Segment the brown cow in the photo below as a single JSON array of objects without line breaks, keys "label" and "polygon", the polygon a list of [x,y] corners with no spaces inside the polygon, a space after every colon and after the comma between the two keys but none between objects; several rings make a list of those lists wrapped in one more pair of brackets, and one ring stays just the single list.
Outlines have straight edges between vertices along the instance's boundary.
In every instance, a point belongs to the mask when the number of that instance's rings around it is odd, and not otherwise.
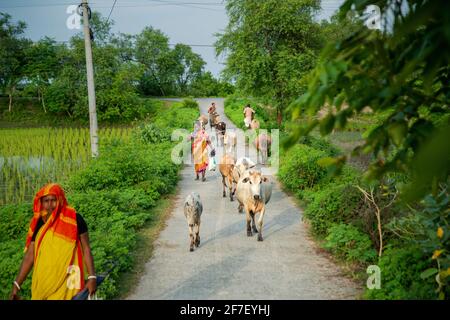
[{"label": "brown cow", "polygon": [[253,119],[250,125],[250,127],[252,130],[259,129],[260,127],[260,122],[258,120],[254,119]]},{"label": "brown cow", "polygon": [[218,122],[220,118],[219,114],[215,111],[211,113],[209,113],[209,117],[210,129],[212,130],[213,126],[214,128],[217,122]]},{"label": "brown cow", "polygon": [[233,169],[235,164],[235,160],[233,156],[230,154],[225,154],[222,158],[219,164],[219,170],[222,176],[223,192],[223,197],[226,197],[226,180],[225,180],[227,177],[228,183],[229,193],[230,197],[230,201],[233,201],[233,194],[232,190],[233,184]]},{"label": "brown cow", "polygon": [[265,164],[268,159],[269,154],[270,156],[270,150],[272,141],[271,137],[268,134],[264,133],[260,133],[256,138],[254,142],[256,148],[258,152],[258,155],[261,154],[261,164]]},{"label": "brown cow", "polygon": [[202,114],[198,119],[204,128],[207,124],[208,122],[208,120],[207,116]]}]

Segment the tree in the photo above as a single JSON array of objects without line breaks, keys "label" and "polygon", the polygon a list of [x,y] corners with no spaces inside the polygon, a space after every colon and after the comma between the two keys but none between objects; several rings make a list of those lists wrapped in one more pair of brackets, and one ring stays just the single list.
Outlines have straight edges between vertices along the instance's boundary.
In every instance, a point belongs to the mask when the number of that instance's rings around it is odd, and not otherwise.
[{"label": "tree", "polygon": [[[424,0],[410,0],[399,2],[384,0],[377,2],[383,12],[384,30],[372,30],[364,27],[336,43],[331,43],[323,50],[320,62],[315,69],[306,93],[293,104],[293,120],[297,121],[306,110],[314,118],[303,126],[297,126],[291,136],[291,144],[319,125],[322,135],[327,135],[335,128],[344,128],[349,118],[361,112],[367,105],[381,117],[380,123],[366,134],[365,144],[356,148],[355,153],[371,153],[375,159],[369,167],[366,177],[378,179],[389,172],[402,172],[412,180],[408,199],[419,199],[431,190],[437,195],[439,183],[448,183],[450,168],[450,145],[447,140],[450,135],[450,87],[449,83],[450,69],[450,21],[449,17],[450,3]],[[360,15],[371,1],[347,0],[340,8],[340,19],[344,19],[353,4]],[[327,114],[321,121],[314,115],[325,106],[329,108]],[[342,157],[328,162],[338,168],[345,162],[346,158]]]},{"label": "tree", "polygon": [[0,12],[0,89],[9,96],[9,112],[12,112],[12,106],[13,96],[16,90],[17,85],[23,78],[26,65],[26,56],[25,52],[30,44],[30,40],[18,37],[24,32],[26,26],[25,22],[20,21],[16,24],[14,24],[10,21],[11,17],[9,14]]},{"label": "tree", "polygon": [[192,51],[191,47],[183,44],[176,44],[172,52],[173,57],[176,64],[174,70],[176,82],[177,89],[177,93],[182,94],[182,95],[188,93],[188,90],[191,84],[195,81],[201,76],[205,63],[201,56],[197,54]]},{"label": "tree", "polygon": [[26,53],[28,63],[25,68],[26,77],[29,82],[29,87],[37,91],[38,99],[41,101],[44,112],[47,112],[45,104],[45,100],[44,96],[49,85],[50,85],[50,81],[54,79],[59,69],[58,52],[58,47],[53,39],[47,37],[31,45],[30,46]]},{"label": "tree", "polygon": [[357,17],[355,13],[350,12],[344,16],[343,16],[338,12],[331,16],[330,21],[322,20],[321,25],[323,39],[321,40],[325,43],[335,43],[341,41],[355,33],[363,27],[363,20]]},{"label": "tree", "polygon": [[191,95],[199,97],[201,96],[212,97],[223,97],[229,95],[233,93],[235,89],[233,85],[228,82],[223,80],[219,80],[214,77],[211,72],[207,71],[207,72],[202,73],[200,77],[196,78],[194,82],[191,85],[189,92]]},{"label": "tree", "polygon": [[302,79],[314,66],[317,54],[321,46],[319,25],[313,21],[313,16],[320,8],[318,0],[286,0],[282,1],[274,0],[259,1],[241,0],[229,0],[226,7],[229,18],[229,24],[223,34],[217,34],[216,51],[218,55],[226,54],[226,67],[224,72],[228,79],[234,79],[238,88],[252,95],[271,100],[276,105],[278,125],[281,124],[283,110],[290,100],[306,89]]},{"label": "tree", "polygon": [[[135,118],[140,118],[144,110],[137,94],[138,79],[142,77],[142,65],[130,58],[122,40],[130,40],[129,37],[116,37],[114,42],[109,29],[110,25],[98,13],[93,13],[92,28],[99,37],[93,42],[92,47],[93,52],[98,119],[109,121],[131,120]],[[71,38],[70,47],[64,47],[59,50],[59,68],[54,80],[50,85],[47,92],[48,110],[54,113],[65,113],[74,118],[83,119],[88,119],[88,102],[87,93],[84,40],[79,34]]]},{"label": "tree", "polygon": [[146,27],[140,34],[136,36],[136,41],[135,54],[137,61],[144,65],[144,74],[141,80],[141,90],[144,94],[155,95],[166,95],[168,92],[173,91],[173,84],[175,80],[173,71],[175,67],[175,63],[169,47],[169,41],[168,37],[158,30],[151,27]]}]

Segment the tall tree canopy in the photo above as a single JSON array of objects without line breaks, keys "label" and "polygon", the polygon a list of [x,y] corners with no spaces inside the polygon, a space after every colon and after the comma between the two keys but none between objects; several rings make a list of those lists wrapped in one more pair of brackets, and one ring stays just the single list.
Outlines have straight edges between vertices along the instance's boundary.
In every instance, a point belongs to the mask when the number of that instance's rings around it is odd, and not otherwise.
[{"label": "tall tree canopy", "polygon": [[[334,128],[344,128],[349,118],[359,113],[368,106],[377,114],[385,114],[380,124],[366,134],[365,144],[355,149],[355,153],[372,153],[375,159],[369,169],[368,176],[378,178],[389,172],[405,172],[413,181],[409,194],[414,198],[422,196],[431,189],[436,191],[438,183],[448,181],[450,170],[450,144],[446,141],[450,135],[450,111],[449,107],[450,95],[449,75],[450,69],[450,3],[445,1],[413,0],[398,1],[380,0],[375,3],[381,7],[383,26],[382,30],[374,30],[363,27],[341,40],[329,44],[323,52],[319,63],[314,70],[307,92],[292,105],[294,122],[307,112],[314,117],[308,124],[294,129],[291,142],[297,141],[300,136],[308,133],[318,125],[323,135],[329,134]],[[367,0],[348,0],[340,7],[340,18],[344,19],[353,7],[358,14],[362,15],[366,7],[374,2]],[[315,116],[324,106],[328,108],[328,113],[321,121]],[[337,167],[345,161],[344,157],[333,162]]]},{"label": "tall tree canopy", "polygon": [[229,18],[229,23],[224,33],[217,35],[216,49],[217,55],[226,54],[226,68],[224,72],[229,79],[234,79],[238,88],[249,94],[265,98],[277,107],[278,121],[280,125],[282,111],[291,99],[304,90],[305,86],[303,78],[314,66],[317,54],[321,47],[319,24],[314,22],[313,18],[320,8],[320,0],[267,0],[263,1],[241,0],[228,0],[226,7]]}]

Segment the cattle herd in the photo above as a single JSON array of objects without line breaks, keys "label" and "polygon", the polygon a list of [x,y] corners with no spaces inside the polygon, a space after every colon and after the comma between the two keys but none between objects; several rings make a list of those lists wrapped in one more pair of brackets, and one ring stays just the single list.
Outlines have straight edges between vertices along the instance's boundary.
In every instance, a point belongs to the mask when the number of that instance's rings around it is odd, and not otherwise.
[{"label": "cattle herd", "polygon": [[[233,202],[235,194],[238,202],[238,213],[245,211],[246,219],[246,232],[249,237],[256,233],[258,234],[257,241],[263,241],[263,221],[267,203],[269,202],[272,192],[272,182],[267,176],[263,176],[261,172],[255,168],[255,163],[250,159],[246,157],[242,157],[236,160],[232,151],[236,149],[237,139],[235,132],[226,133],[226,124],[222,122],[217,114],[211,117],[210,113],[210,118],[211,130],[215,126],[218,139],[218,143],[225,147],[225,153],[219,161],[219,171],[222,177],[223,197],[227,197],[226,190],[228,187],[229,199]],[[195,192],[191,192],[186,198],[184,204],[184,213],[188,224],[190,241],[190,251],[194,251],[194,247],[198,247],[200,243],[200,225],[203,206],[200,196]],[[256,137],[255,141],[255,145],[262,158],[263,165],[267,159],[270,146],[270,137],[264,133]],[[207,123],[207,117],[202,115],[199,119],[205,126]],[[259,215],[257,222],[255,224],[255,215]]]}]

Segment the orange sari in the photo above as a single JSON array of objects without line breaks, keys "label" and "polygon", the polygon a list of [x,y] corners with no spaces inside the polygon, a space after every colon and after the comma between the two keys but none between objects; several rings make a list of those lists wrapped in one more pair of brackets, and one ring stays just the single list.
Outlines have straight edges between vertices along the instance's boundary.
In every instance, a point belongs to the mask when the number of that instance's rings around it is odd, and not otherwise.
[{"label": "orange sari", "polygon": [[57,206],[45,223],[39,230],[35,239],[34,256],[34,262],[32,282],[32,300],[36,299],[41,300],[46,299],[69,300],[81,290],[84,288],[84,275],[83,258],[76,219],[76,212],[73,208],[69,207],[62,188],[57,184],[48,184],[41,189],[35,196],[33,209],[34,215],[31,221],[26,241],[25,252],[30,244],[39,219],[46,213],[41,206],[41,198],[48,195],[54,195],[57,199]]},{"label": "orange sari", "polygon": [[208,166],[209,160],[207,149],[207,145],[210,141],[208,135],[204,129],[200,129],[194,136],[193,149],[193,153],[195,172],[198,173],[205,171]]}]

